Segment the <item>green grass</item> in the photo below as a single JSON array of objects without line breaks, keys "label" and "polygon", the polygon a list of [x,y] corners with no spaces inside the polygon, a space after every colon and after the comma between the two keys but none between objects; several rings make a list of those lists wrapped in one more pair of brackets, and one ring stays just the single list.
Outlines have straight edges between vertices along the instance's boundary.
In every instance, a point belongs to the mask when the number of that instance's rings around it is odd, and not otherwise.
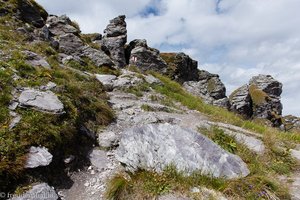
[{"label": "green grass", "polygon": [[144,93],[144,92],[148,92],[150,87],[150,85],[148,83],[144,82],[142,83],[141,83],[135,86],[133,86],[122,88],[123,93],[124,92],[133,94],[137,96],[138,97],[142,97]]},{"label": "green grass", "polygon": [[146,104],[143,104],[141,107],[142,110],[149,112],[155,111],[156,110],[152,107]]},{"label": "green grass", "polygon": [[[0,99],[4,109],[0,115],[1,122],[0,135],[0,156],[1,160],[0,169],[0,186],[1,190],[6,191],[13,187],[19,178],[25,177],[23,168],[27,149],[31,146],[44,146],[49,148],[50,152],[56,154],[58,150],[61,156],[75,154],[78,150],[78,146],[83,139],[81,134],[79,134],[79,130],[83,125],[93,132],[96,132],[100,128],[109,124],[115,116],[107,102],[107,97],[101,83],[94,78],[83,76],[72,71],[61,67],[50,70],[42,68],[36,68],[29,65],[25,64],[21,55],[15,54],[7,64],[9,66],[14,66],[18,71],[17,73],[22,79],[12,83],[10,71],[0,71],[0,77],[1,81],[0,85],[3,89]],[[62,115],[53,115],[41,113],[30,109],[18,109],[17,112],[22,115],[22,121],[12,130],[7,130],[8,120],[8,111],[7,107],[10,99],[10,86],[15,84],[25,87],[33,87],[48,83],[50,81],[54,82],[58,85],[54,92],[55,92],[64,105],[66,113]]]},{"label": "green grass", "polygon": [[298,133],[288,132],[282,132],[277,129],[273,128],[248,120],[246,120],[241,116],[222,108],[206,104],[198,97],[194,96],[191,94],[185,91],[179,83],[175,82],[164,76],[157,73],[151,73],[162,81],[163,85],[158,85],[153,88],[158,92],[168,97],[174,101],[180,102],[183,105],[193,110],[197,110],[202,113],[207,115],[210,119],[215,121],[227,123],[237,126],[262,134],[271,133],[275,135],[282,140],[285,140],[291,142],[300,142],[300,136]]},{"label": "green grass", "polygon": [[[154,199],[161,195],[174,192],[183,194],[190,197],[194,196],[190,192],[191,188],[196,187],[200,188],[204,187],[218,191],[234,199],[267,199],[272,195],[282,199],[289,199],[289,195],[285,187],[281,185],[273,178],[269,178],[265,176],[254,175],[238,180],[227,180],[220,178],[214,178],[210,176],[204,176],[199,173],[194,173],[190,176],[186,176],[182,173],[177,171],[174,167],[170,166],[165,169],[164,172],[160,174],[147,171],[140,171],[130,175],[130,179],[126,178],[123,176],[119,175],[115,177],[109,182],[106,194],[107,198],[112,200],[123,199],[133,200],[134,199]],[[197,196],[201,199],[201,195]]]}]

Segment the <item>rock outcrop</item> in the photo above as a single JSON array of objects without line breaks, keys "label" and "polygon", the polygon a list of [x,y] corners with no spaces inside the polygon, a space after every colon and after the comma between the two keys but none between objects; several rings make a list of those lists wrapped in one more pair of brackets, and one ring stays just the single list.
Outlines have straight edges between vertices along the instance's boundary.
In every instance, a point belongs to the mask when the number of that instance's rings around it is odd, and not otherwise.
[{"label": "rock outcrop", "polygon": [[127,41],[127,31],[126,26],[125,17],[126,16],[122,15],[110,20],[110,22],[104,31],[104,36],[101,43],[101,48],[110,55],[114,63],[118,68],[122,68],[126,66],[125,51],[125,45]]},{"label": "rock outcrop", "polygon": [[125,164],[127,169],[131,171],[135,171],[139,169],[152,170],[158,172],[162,172],[168,165],[174,165],[178,170],[189,174],[193,172],[198,171],[204,174],[216,177],[224,177],[229,179],[248,176],[249,171],[246,165],[238,156],[228,153],[206,137],[196,132],[175,125],[165,124],[150,124],[132,128],[122,133],[122,137],[120,141],[120,145],[117,151],[117,158],[120,162]]},{"label": "rock outcrop", "polygon": [[86,57],[90,59],[95,65],[99,67],[104,66],[110,66],[114,65],[114,64],[108,55],[107,55],[101,50],[93,48],[90,46],[85,44],[79,35],[80,31],[78,27],[65,15],[60,16],[50,15],[47,20],[47,28],[49,32],[49,39],[55,47],[59,50],[62,62],[66,63],[65,60],[76,60],[74,61],[80,60],[81,57]]},{"label": "rock outcrop", "polygon": [[229,96],[229,100],[231,105],[231,108],[230,109],[248,118],[249,118],[253,115],[252,104],[251,98],[249,92],[249,87],[247,84],[237,89]]},{"label": "rock outcrop", "polygon": [[81,32],[80,31],[78,28],[74,27],[74,25],[70,19],[70,18],[65,15],[60,16],[50,15],[47,19],[46,23],[49,31],[52,35],[56,36],[63,35],[69,33],[77,35]]},{"label": "rock outcrop", "polygon": [[165,61],[161,58],[160,53],[157,49],[152,48],[148,47],[147,42],[148,41],[144,40],[137,39],[132,41],[131,41],[127,47],[126,50],[127,63],[130,65],[138,67],[141,71],[145,71],[150,70],[159,72],[165,74],[167,71],[167,65]]},{"label": "rock outcrop", "polygon": [[224,85],[221,81],[218,75],[209,73],[209,72],[202,70],[200,71],[199,72],[199,81],[188,81],[183,83],[183,87],[189,92],[193,94],[202,98],[206,103],[214,105],[221,107],[228,108],[229,106],[229,101],[226,95],[226,89]]},{"label": "rock outcrop", "polygon": [[32,0],[23,0],[21,1],[17,1],[17,8],[18,12],[15,13],[17,13],[17,17],[27,23],[31,24],[36,27],[39,28],[43,27],[45,25],[45,21],[48,15],[48,13],[40,6],[34,1]]},{"label": "rock outcrop", "polygon": [[51,91],[47,91],[45,92],[33,89],[28,88],[23,91],[22,92],[18,100],[19,102],[19,106],[22,107],[26,107],[33,108],[40,111],[45,112],[53,113],[55,114],[59,114],[63,112],[64,108],[63,104],[62,103],[55,94]]},{"label": "rock outcrop", "polygon": [[250,94],[253,104],[253,116],[257,118],[263,118],[270,119],[275,115],[281,115],[282,113],[282,105],[280,101],[280,96],[282,92],[282,83],[279,82],[269,75],[257,75],[259,76],[254,76],[249,82],[249,90]]},{"label": "rock outcrop", "polygon": [[25,54],[26,63],[33,66],[38,67],[43,67],[48,69],[52,68],[51,67],[47,61],[41,56],[33,52],[29,51],[23,51],[24,56]]},{"label": "rock outcrop", "polygon": [[39,183],[41,184],[33,185],[31,189],[25,193],[20,195],[14,195],[17,196],[10,199],[12,200],[39,200],[43,199],[48,200],[58,200],[59,198],[55,190],[46,183]]},{"label": "rock outcrop", "polygon": [[289,116],[284,116],[283,119],[283,130],[285,131],[289,131],[291,130],[300,132],[300,118],[292,115],[287,115]]},{"label": "rock outcrop", "polygon": [[26,165],[25,163],[25,168],[36,168],[42,166],[48,166],[52,161],[53,155],[49,153],[47,148],[43,147],[36,147],[32,146],[29,151],[28,155],[27,156]]},{"label": "rock outcrop", "polygon": [[188,81],[197,81],[199,80],[199,76],[198,71],[199,73],[198,67],[198,63],[187,55],[183,53],[161,53],[160,55],[168,65],[168,69],[166,74],[173,80],[174,80],[181,83]]},{"label": "rock outcrop", "polygon": [[248,85],[245,85],[238,89],[233,92],[230,96],[231,110],[232,110],[248,118],[256,118],[267,119],[271,121],[274,126],[280,126],[282,123],[281,115],[282,113],[282,105],[280,100],[280,96],[282,92],[282,84],[269,75],[259,75],[255,76],[250,80]]}]

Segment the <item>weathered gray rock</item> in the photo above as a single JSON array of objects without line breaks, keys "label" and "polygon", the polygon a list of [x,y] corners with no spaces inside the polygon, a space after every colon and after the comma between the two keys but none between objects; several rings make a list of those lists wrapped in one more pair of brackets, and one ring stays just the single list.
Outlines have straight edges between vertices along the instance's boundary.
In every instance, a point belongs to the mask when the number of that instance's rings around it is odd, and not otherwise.
[{"label": "weathered gray rock", "polygon": [[[261,75],[260,73],[260,75],[252,77],[252,78],[249,82],[250,87],[249,88],[250,95],[252,99],[254,109],[253,112],[253,116],[257,118],[261,118],[268,119],[272,120],[274,117],[274,115],[281,115],[282,113],[282,105],[280,101],[280,96],[282,92],[282,84],[269,75]],[[264,101],[260,101],[263,95],[266,95]]]},{"label": "weathered gray rock", "polygon": [[47,83],[47,85],[40,86],[40,90],[51,90],[55,88],[56,88],[57,85],[53,82],[51,82],[51,81]]},{"label": "weathered gray rock", "polygon": [[52,35],[57,36],[63,35],[69,33],[77,35],[81,32],[80,31],[78,28],[74,27],[71,20],[65,15],[60,16],[50,15],[47,19],[46,24],[49,30],[49,31]]},{"label": "weathered gray rock", "polygon": [[138,39],[130,42],[126,50],[127,57],[129,65],[137,66],[140,70],[144,71],[151,70],[159,72],[165,74],[167,71],[167,65],[165,61],[161,58],[160,53],[157,49],[152,48],[148,47],[146,40],[142,40]]},{"label": "weathered gray rock", "polygon": [[94,75],[96,76],[96,79],[102,83],[106,90],[110,91],[113,90],[114,81],[118,78],[114,75],[110,75],[102,74],[101,75],[99,74]]},{"label": "weathered gray rock", "polygon": [[197,81],[199,80],[199,76],[198,71],[199,73],[198,67],[198,63],[187,55],[183,53],[160,53],[161,57],[165,60],[168,65],[168,69],[167,74],[170,78],[178,82],[182,83],[188,81]]},{"label": "weathered gray rock", "polygon": [[49,153],[47,148],[43,147],[36,147],[32,146],[29,151],[28,155],[27,156],[26,165],[25,163],[25,168],[36,168],[42,166],[48,166],[52,161],[53,155]]},{"label": "weathered gray rock", "polygon": [[300,162],[300,150],[291,149],[290,152],[292,157]]},{"label": "weathered gray rock", "polygon": [[44,26],[46,18],[47,18],[48,14],[42,7],[38,6],[38,4],[33,1],[25,0],[21,0],[23,1],[18,1],[17,6],[17,8],[19,12],[17,12],[17,17],[25,22],[29,23],[38,28],[40,28]]},{"label": "weathered gray rock", "polygon": [[283,123],[284,127],[283,125],[283,130],[285,131],[289,131],[291,130],[296,131],[300,131],[300,118],[292,115],[287,115],[289,116],[284,116],[283,119],[284,122]]},{"label": "weathered gray rock", "polygon": [[224,177],[229,179],[247,176],[249,171],[246,165],[238,156],[228,153],[203,135],[188,129],[182,128],[176,125],[164,124],[151,124],[143,126],[135,127],[123,132],[122,135],[119,146],[116,153],[116,157],[121,163],[125,164],[127,169],[131,171],[135,171],[139,169],[152,170],[160,172],[169,165],[174,165],[179,171],[183,171],[189,174],[196,171],[200,171],[204,174],[216,177]]},{"label": "weathered gray rock", "polygon": [[249,92],[249,86],[247,85],[243,85],[243,86],[237,89],[230,95],[229,99],[231,107],[230,109],[233,111],[243,115],[244,116],[248,118],[250,118],[253,114],[252,105],[252,101]]},{"label": "weathered gray rock", "polygon": [[149,74],[150,75],[146,75],[145,77],[145,81],[150,84],[162,84],[162,82],[160,80]]},{"label": "weathered gray rock", "polygon": [[27,107],[37,109],[37,110],[56,114],[59,114],[63,112],[64,107],[62,103],[54,93],[50,91],[43,92],[38,90],[27,88],[20,95],[18,100],[20,104],[19,106],[22,107]]},{"label": "weathered gray rock", "polygon": [[17,126],[17,125],[20,121],[22,117],[17,113],[10,111],[10,115],[12,118],[11,123],[10,121],[9,128],[10,130]]},{"label": "weathered gray rock", "polygon": [[229,104],[229,100],[226,96],[226,89],[224,85],[219,78],[219,76],[215,74],[210,74],[209,72],[205,71],[200,71],[199,74],[199,81],[190,81],[184,82],[183,87],[189,92],[193,94],[202,98],[206,103],[226,108],[228,108]]},{"label": "weathered gray rock", "polygon": [[109,54],[117,67],[122,68],[126,66],[125,51],[124,45],[126,44],[127,40],[127,32],[125,18],[127,18],[123,15],[110,20],[110,22],[104,31],[104,36],[101,42],[101,48]]},{"label": "weathered gray rock", "polygon": [[46,183],[39,183],[41,184],[34,185],[30,190],[25,193],[21,195],[14,195],[17,196],[10,199],[12,200],[42,200],[40,199],[47,200],[55,200],[59,199],[59,198],[55,190]]},{"label": "weathered gray rock", "polygon": [[282,105],[280,100],[280,96],[282,92],[282,84],[269,75],[259,75],[255,76],[250,80],[248,85],[245,85],[238,89],[233,92],[230,96],[231,109],[236,112],[247,117],[266,119],[271,121],[274,126],[280,126],[283,122],[281,118],[282,110]]},{"label": "weathered gray rock", "polygon": [[102,132],[98,134],[98,143],[100,147],[105,148],[111,148],[116,146],[119,140],[119,136],[114,133],[115,132],[109,131],[104,131],[106,132]]},{"label": "weathered gray rock", "polygon": [[124,73],[118,77],[119,78],[114,81],[114,86],[113,84],[114,89],[129,88],[127,87],[135,86],[143,82],[143,80],[142,79],[137,77],[137,76],[133,74],[128,74]]},{"label": "weathered gray rock", "polygon": [[82,48],[82,52],[80,56],[85,56],[91,59],[91,60],[95,65],[99,67],[103,66],[107,66],[109,67],[114,65],[114,64],[110,58],[110,57],[105,54],[102,50],[98,50],[90,47],[88,46],[86,46]]},{"label": "weathered gray rock", "polygon": [[67,34],[60,35],[58,38],[59,46],[59,51],[62,53],[69,55],[71,55],[79,52],[82,47],[83,49],[84,44],[81,39],[77,36],[71,33],[67,33]]},{"label": "weathered gray rock", "polygon": [[23,51],[24,56],[25,54],[26,63],[35,67],[43,67],[47,69],[50,69],[51,67],[47,61],[41,56],[33,52],[29,51],[25,50],[27,51]]},{"label": "weathered gray rock", "polygon": [[265,150],[265,146],[261,139],[258,139],[255,134],[249,131],[247,131],[239,127],[234,126],[229,124],[226,124],[218,122],[214,122],[206,121],[207,124],[211,127],[211,126],[215,126],[224,131],[224,133],[228,135],[233,137],[236,141],[237,142],[244,145],[249,149],[254,152],[261,155],[262,154],[263,154]]},{"label": "weathered gray rock", "polygon": [[109,160],[108,159],[105,151],[99,150],[94,149],[89,155],[89,159],[90,159],[92,165],[96,167],[100,170],[106,169],[109,162]]}]

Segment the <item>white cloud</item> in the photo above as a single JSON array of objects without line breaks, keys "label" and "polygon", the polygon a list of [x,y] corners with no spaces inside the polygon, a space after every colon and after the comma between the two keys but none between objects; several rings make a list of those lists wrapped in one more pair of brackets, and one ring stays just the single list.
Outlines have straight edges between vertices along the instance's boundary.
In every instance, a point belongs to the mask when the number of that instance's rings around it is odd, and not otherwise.
[{"label": "white cloud", "polygon": [[[102,32],[109,20],[118,15],[127,14],[128,33],[129,41],[136,38],[146,38],[151,46],[158,47],[167,47],[163,49],[184,51],[199,61],[200,67],[214,73],[218,73],[227,87],[229,92],[247,82],[251,77],[259,73],[270,74],[284,84],[283,101],[285,114],[293,114],[300,115],[300,93],[298,89],[300,85],[300,14],[299,10],[300,0],[220,0],[217,5],[217,0],[120,0],[80,0],[76,1],[66,0],[62,2],[58,0],[37,0],[48,9],[50,13],[61,14],[65,13],[78,22],[84,32]],[[152,14],[146,17],[139,14],[151,3],[162,13],[156,16]]]}]

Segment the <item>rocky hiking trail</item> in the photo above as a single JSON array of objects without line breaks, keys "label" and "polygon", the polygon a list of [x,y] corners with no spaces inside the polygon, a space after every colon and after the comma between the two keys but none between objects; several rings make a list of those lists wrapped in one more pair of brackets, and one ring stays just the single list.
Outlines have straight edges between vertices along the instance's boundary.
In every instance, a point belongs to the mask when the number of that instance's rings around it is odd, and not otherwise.
[{"label": "rocky hiking trail", "polygon": [[[116,114],[116,120],[105,129],[98,133],[98,139],[99,147],[96,147],[90,152],[89,157],[91,165],[77,172],[72,173],[70,177],[74,183],[70,189],[57,190],[62,199],[79,199],[88,199],[93,200],[104,199],[104,195],[106,187],[107,181],[117,174],[126,174],[124,166],[120,164],[116,157],[120,140],[124,131],[136,126],[155,124],[168,124],[171,128],[177,125],[180,127],[195,131],[202,127],[208,128],[212,126],[216,126],[223,130],[225,134],[232,136],[239,142],[245,145],[253,151],[259,154],[263,154],[265,148],[259,134],[254,133],[244,129],[228,124],[210,121],[206,116],[197,111],[190,110],[176,102],[176,108],[163,105],[158,99],[164,99],[162,95],[157,93],[151,88],[141,96],[137,96],[130,93],[124,92],[124,88],[132,87],[142,83],[147,78],[140,79],[136,73],[128,71],[123,71],[123,75],[113,78],[108,75],[100,75],[104,85],[111,90],[109,93],[110,102]],[[188,199],[176,194],[169,195],[160,197],[159,199]],[[215,192],[212,192],[217,199],[226,198]],[[143,105],[148,105],[153,110],[147,111],[143,109]],[[111,82],[117,83],[121,81],[126,83],[121,86]],[[157,84],[161,84],[159,80],[151,77]],[[294,187],[298,187],[295,181]],[[154,95],[157,99],[153,100]],[[294,178],[297,182],[297,177]],[[298,191],[294,189],[291,191]]]},{"label": "rocky hiking trail", "polygon": [[15,200],[35,199],[34,195],[49,194],[49,200],[63,199],[67,200],[138,199],[178,200],[235,199],[300,199],[300,173],[294,161],[300,162],[300,139],[299,135],[300,119],[294,116],[282,116],[281,92],[284,85],[270,75],[258,75],[227,97],[226,88],[218,74],[213,74],[203,70],[201,65],[185,53],[163,52],[149,46],[144,38],[127,42],[126,16],[121,15],[109,21],[103,35],[99,33],[87,34],[81,33],[79,25],[65,15],[60,16],[50,15],[33,0],[0,0],[0,37],[1,41],[0,58],[0,190],[31,197],[10,198]]}]

